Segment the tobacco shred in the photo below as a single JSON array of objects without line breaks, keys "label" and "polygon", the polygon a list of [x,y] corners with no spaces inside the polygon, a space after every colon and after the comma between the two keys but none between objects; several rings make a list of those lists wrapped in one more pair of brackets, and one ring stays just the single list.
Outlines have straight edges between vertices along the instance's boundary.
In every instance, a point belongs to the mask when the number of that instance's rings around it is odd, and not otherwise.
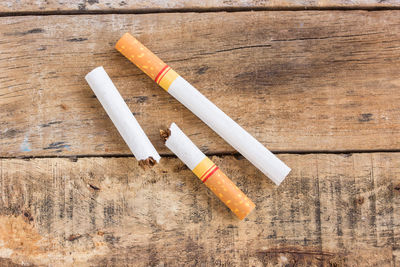
[{"label": "tobacco shred", "polygon": [[146,168],[150,168],[154,166],[157,162],[151,157],[148,158],[144,160],[140,160],[139,162],[139,166],[143,169],[145,170]]},{"label": "tobacco shred", "polygon": [[170,129],[165,129],[167,130],[160,130],[160,134],[161,138],[165,141],[163,142],[168,141],[166,140],[170,137],[171,133]]}]

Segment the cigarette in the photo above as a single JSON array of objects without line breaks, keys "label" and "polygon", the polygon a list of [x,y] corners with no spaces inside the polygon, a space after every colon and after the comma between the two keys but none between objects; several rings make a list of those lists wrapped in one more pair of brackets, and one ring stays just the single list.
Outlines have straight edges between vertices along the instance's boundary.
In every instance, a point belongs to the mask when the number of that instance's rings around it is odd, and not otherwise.
[{"label": "cigarette", "polygon": [[157,152],[135,118],[132,113],[103,67],[97,67],[85,76],[86,80],[115,126],[137,160],[139,161],[139,165],[143,167],[148,166],[150,167],[159,162],[160,158],[159,154]]},{"label": "cigarette", "polygon": [[228,116],[190,84],[180,76],[172,69],[130,34],[126,32],[117,43],[115,47],[120,52],[164,89],[190,110],[234,148],[274,182],[279,185],[289,173],[291,169],[273,154],[251,135]]},{"label": "cigarette", "polygon": [[164,138],[166,146],[184,162],[187,166],[222,202],[241,220],[245,218],[255,207],[255,205],[230,179],[204,154],[198,148],[180,129],[175,123],[172,123],[168,131],[160,131],[161,136]]}]

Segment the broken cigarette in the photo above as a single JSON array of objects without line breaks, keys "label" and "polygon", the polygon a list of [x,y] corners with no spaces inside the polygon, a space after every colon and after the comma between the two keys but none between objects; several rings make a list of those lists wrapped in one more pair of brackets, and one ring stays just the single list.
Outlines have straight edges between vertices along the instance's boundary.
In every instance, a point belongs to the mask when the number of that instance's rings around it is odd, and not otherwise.
[{"label": "broken cigarette", "polygon": [[116,43],[116,49],[120,52],[169,93],[190,110],[254,165],[278,185],[283,181],[291,169],[286,165],[246,131],[191,85],[131,35],[127,33]]},{"label": "broken cigarette", "polygon": [[135,118],[127,105],[121,96],[106,72],[103,67],[97,67],[85,76],[86,80],[112,121],[122,137],[141,166],[152,166],[160,160],[160,156],[155,149]]},{"label": "broken cigarette", "polygon": [[196,145],[183,133],[175,123],[172,123],[168,131],[160,131],[161,136],[164,138],[166,146],[184,162],[188,167],[207,187],[213,191],[216,196],[241,220],[245,218],[255,207],[255,205],[208,157],[200,151]]}]

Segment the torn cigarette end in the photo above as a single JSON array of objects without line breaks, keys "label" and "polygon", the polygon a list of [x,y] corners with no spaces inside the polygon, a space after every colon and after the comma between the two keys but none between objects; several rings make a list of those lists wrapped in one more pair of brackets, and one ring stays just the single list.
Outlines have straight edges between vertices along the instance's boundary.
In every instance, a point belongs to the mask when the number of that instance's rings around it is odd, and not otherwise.
[{"label": "torn cigarette end", "polygon": [[160,131],[161,136],[165,139],[166,137],[166,146],[184,162],[192,171],[217,197],[241,220],[245,218],[255,207],[255,205],[230,179],[220,170],[218,166],[199,150],[195,144],[179,129],[177,125],[173,123],[169,129],[169,132],[165,131]]},{"label": "torn cigarette end", "polygon": [[157,163],[158,162],[151,157],[148,158],[144,160],[140,160],[138,163],[141,168],[145,170],[147,167],[150,168],[157,164]]},{"label": "torn cigarette end", "polygon": [[165,143],[170,136],[171,134],[171,131],[169,129],[163,130],[160,129],[160,135],[161,137],[164,141]]}]

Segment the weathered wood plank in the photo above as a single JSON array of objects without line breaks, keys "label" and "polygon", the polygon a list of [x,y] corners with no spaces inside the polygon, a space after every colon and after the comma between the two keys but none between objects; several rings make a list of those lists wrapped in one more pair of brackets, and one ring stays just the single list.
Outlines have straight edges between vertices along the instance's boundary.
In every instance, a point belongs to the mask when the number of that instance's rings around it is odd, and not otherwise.
[{"label": "weathered wood plank", "polygon": [[311,266],[392,266],[399,263],[398,252],[400,238],[398,214],[400,195],[396,186],[400,181],[400,153],[374,153],[370,154],[336,155],[332,154],[280,155],[294,170],[280,187],[276,187],[244,159],[229,156],[213,158],[220,166],[256,203],[256,210],[244,221],[238,221],[218,199],[202,185],[198,179],[176,158],[163,158],[161,164],[146,172],[140,169],[133,158],[82,158],[75,162],[67,159],[0,159],[0,254],[4,262],[62,265],[77,265],[88,262],[92,265],[135,263],[140,266],[199,264],[239,266],[274,266],[278,264],[295,264]]},{"label": "weathered wood plank", "polygon": [[400,150],[400,80],[398,73],[400,66],[400,11],[367,12],[363,11],[339,12],[254,12],[123,15],[19,17],[1,18],[0,34],[3,38],[0,44],[0,156],[78,155],[131,154],[84,80],[84,75],[96,66],[103,65],[160,153],[170,153],[159,139],[158,130],[174,121],[207,153],[230,153],[235,151],[189,111],[160,88],[113,48],[115,41],[126,31],[131,32],[240,124],[270,149],[276,151],[337,151],[360,150]]},{"label": "weathered wood plank", "polygon": [[0,12],[48,12],[77,11],[81,12],[90,11],[129,11],[136,12],[176,10],[200,10],[224,9],[231,10],[243,8],[269,8],[273,9],[286,8],[343,8],[348,7],[352,8],[395,7],[400,7],[400,2],[397,0],[310,0],[230,0],[210,0],[206,1],[184,0],[173,1],[153,0],[149,1],[131,0],[121,0],[117,1],[105,0],[85,0],[63,1],[37,1],[21,0],[19,1],[8,0],[0,2]]}]

